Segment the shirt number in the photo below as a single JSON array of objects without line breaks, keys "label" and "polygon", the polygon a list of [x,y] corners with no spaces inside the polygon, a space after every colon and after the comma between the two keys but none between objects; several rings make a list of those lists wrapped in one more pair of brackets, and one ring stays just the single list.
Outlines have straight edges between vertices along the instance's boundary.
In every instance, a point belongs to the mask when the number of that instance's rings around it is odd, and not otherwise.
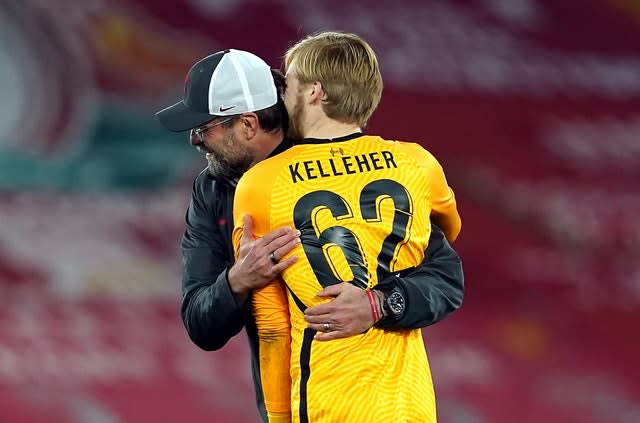
[{"label": "shirt number", "polygon": [[[356,218],[351,207],[344,198],[337,193],[325,190],[309,192],[299,199],[294,208],[294,224],[301,233],[301,241],[304,251],[318,281],[324,287],[342,282],[335,265],[326,252],[329,247],[340,247],[353,274],[352,284],[366,289],[370,280],[367,263],[358,234],[343,226],[335,225],[321,231],[317,223],[317,215],[324,210],[329,210],[337,223]],[[410,194],[404,186],[394,180],[380,179],[369,183],[363,188],[359,198],[360,216],[367,222],[382,222],[382,216],[380,206],[382,199],[392,199],[394,206],[392,229],[382,243],[377,260],[377,280],[379,281],[390,275],[395,264],[400,247],[408,241],[406,237],[413,219],[413,205]]]}]

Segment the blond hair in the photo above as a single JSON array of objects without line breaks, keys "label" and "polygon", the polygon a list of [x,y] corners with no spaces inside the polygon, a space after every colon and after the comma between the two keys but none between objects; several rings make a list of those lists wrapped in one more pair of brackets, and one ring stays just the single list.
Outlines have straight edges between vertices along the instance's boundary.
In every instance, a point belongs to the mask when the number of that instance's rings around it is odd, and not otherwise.
[{"label": "blond hair", "polygon": [[378,105],[382,94],[383,84],[376,55],[368,43],[355,34],[336,32],[321,32],[310,35],[296,43],[285,54],[285,72],[292,66],[296,76],[301,83],[321,82],[326,98],[323,104],[324,113],[330,118],[349,123],[356,123],[363,128]]}]

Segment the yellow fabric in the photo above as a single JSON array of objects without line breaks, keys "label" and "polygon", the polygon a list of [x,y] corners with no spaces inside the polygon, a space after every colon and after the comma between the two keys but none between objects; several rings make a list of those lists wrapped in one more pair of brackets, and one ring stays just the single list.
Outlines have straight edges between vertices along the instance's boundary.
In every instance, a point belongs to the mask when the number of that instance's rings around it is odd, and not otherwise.
[{"label": "yellow fabric", "polygon": [[[454,240],[460,231],[461,225],[453,192],[448,186],[440,165],[432,155],[418,145],[385,140],[370,135],[350,140],[328,143],[298,145],[277,156],[261,162],[244,175],[237,186],[234,209],[234,245],[237,250],[242,231],[242,218],[246,213],[252,216],[257,237],[284,225],[300,228],[302,244],[293,251],[300,259],[281,275],[288,289],[286,303],[282,284],[270,284],[268,291],[254,296],[254,310],[260,335],[261,370],[265,399],[268,411],[273,398],[282,398],[284,384],[274,384],[273,377],[282,377],[290,369],[292,422],[300,421],[301,413],[314,422],[436,422],[434,391],[421,330],[385,331],[373,328],[363,334],[328,342],[314,341],[303,317],[304,309],[324,301],[315,295],[328,283],[351,282],[363,287],[374,287],[380,277],[418,265],[422,262],[430,234],[431,217],[437,220],[450,240]],[[287,363],[272,344],[287,342],[284,333],[290,326],[291,354]]]},{"label": "yellow fabric", "polygon": [[291,414],[289,413],[274,413],[268,412],[267,414],[269,423],[291,423]]},{"label": "yellow fabric", "polygon": [[275,280],[261,289],[253,291],[253,304],[263,305],[254,309],[254,315],[259,322],[258,331],[260,350],[259,358],[261,371],[260,375],[264,391],[268,389],[269,395],[265,395],[265,406],[267,410],[278,414],[285,413],[290,414],[290,400],[291,380],[289,374],[290,338],[289,314],[286,305],[286,295],[279,282]]}]

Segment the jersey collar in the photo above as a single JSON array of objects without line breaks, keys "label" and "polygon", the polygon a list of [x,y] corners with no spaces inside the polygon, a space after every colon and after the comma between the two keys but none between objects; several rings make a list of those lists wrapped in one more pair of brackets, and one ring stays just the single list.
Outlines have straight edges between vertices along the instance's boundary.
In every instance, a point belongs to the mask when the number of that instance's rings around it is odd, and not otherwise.
[{"label": "jersey collar", "polygon": [[293,142],[295,145],[308,144],[319,144],[326,143],[341,142],[351,140],[363,136],[362,132],[359,131],[345,136],[334,138],[325,139],[313,138],[305,138],[301,140]]}]

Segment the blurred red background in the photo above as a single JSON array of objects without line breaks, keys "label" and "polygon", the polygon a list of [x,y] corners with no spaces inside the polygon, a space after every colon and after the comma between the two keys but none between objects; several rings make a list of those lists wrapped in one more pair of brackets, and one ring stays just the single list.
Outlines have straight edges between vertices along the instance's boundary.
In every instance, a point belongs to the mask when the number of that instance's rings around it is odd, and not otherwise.
[{"label": "blurred red background", "polygon": [[183,77],[193,62],[224,47],[251,50],[278,68],[285,49],[303,35],[319,30],[353,31],[367,39],[378,53],[385,83],[382,102],[366,131],[394,139],[420,142],[440,159],[457,196],[464,227],[455,247],[464,260],[467,291],[461,311],[423,331],[433,371],[440,422],[640,422],[640,349],[633,339],[640,313],[640,229],[636,222],[640,207],[640,4],[631,0],[487,0],[366,2],[340,1],[247,0],[160,2],[144,0],[25,1],[0,4],[0,238],[0,422],[147,422],[170,421],[257,422],[246,340],[242,334],[219,352],[202,352],[189,342],[179,317],[180,285],[179,243],[192,180],[205,163],[181,135],[167,134],[154,119],[153,112],[181,98]]}]

